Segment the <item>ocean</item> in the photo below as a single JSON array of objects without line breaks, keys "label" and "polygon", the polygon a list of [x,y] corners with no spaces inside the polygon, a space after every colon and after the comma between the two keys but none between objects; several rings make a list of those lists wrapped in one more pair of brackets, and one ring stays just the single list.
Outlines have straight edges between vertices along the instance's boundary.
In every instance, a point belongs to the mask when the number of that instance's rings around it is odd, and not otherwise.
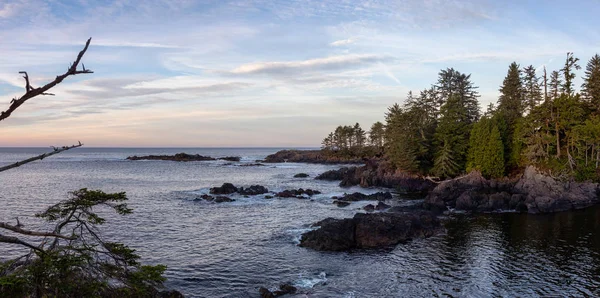
[{"label": "ocean", "polygon": [[[74,149],[0,174],[0,221],[16,222],[15,216],[29,229],[46,227],[33,215],[68,196],[68,192],[82,188],[99,189],[108,192],[126,192],[134,213],[126,216],[106,214],[107,222],[101,229],[105,238],[122,242],[136,249],[146,263],[167,265],[167,287],[179,290],[188,297],[258,297],[258,287],[274,288],[286,281],[299,287],[299,293],[292,297],[476,297],[511,296],[600,296],[600,207],[547,215],[510,214],[454,215],[446,218],[446,232],[427,239],[418,239],[394,248],[336,253],[315,251],[297,246],[301,234],[310,229],[310,224],[328,217],[340,218],[351,217],[370,202],[355,202],[343,209],[333,205],[331,197],[357,191],[367,193],[391,190],[376,188],[340,188],[337,182],[313,180],[316,175],[342,166],[292,163],[267,164],[263,166],[244,166],[284,148],[82,148]],[[239,186],[262,185],[273,191],[302,188],[322,191],[311,200],[232,196],[235,202],[217,204],[193,199],[226,182]],[[191,162],[155,161],[130,161],[125,159],[129,155],[174,154],[181,152],[219,157],[241,156],[241,162],[213,161]],[[50,148],[0,148],[0,166],[45,152]],[[23,253],[23,248],[0,243],[0,260],[5,260]],[[418,203],[415,199],[396,194],[395,205]],[[295,173],[308,173],[310,178],[294,178]]]}]

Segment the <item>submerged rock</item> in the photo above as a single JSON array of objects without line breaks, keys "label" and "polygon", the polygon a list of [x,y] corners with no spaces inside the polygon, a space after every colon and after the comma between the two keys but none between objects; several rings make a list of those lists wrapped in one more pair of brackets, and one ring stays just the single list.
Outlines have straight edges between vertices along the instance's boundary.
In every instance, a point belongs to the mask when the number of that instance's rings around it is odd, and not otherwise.
[{"label": "submerged rock", "polygon": [[368,212],[373,212],[375,210],[375,206],[371,204],[369,204],[365,206],[364,205],[363,210],[364,210]]},{"label": "submerged rock", "polygon": [[316,190],[308,189],[305,190],[301,188],[300,189],[294,190],[295,189],[289,190],[285,190],[276,194],[275,196],[277,197],[284,198],[294,198],[292,197],[299,198],[305,198],[304,195],[306,195],[310,197],[317,194],[321,194],[321,192]]},{"label": "submerged rock", "polygon": [[268,193],[269,191],[266,187],[259,185],[253,185],[247,188],[241,187],[238,189],[238,193],[242,194],[243,195],[258,195]]},{"label": "submerged rock", "polygon": [[350,203],[350,202],[341,201],[337,200],[334,200],[332,203],[338,207],[345,207],[351,204]]},{"label": "submerged rock", "polygon": [[228,156],[226,157],[222,157],[218,158],[218,160],[222,160],[235,162],[239,162],[241,159],[241,157],[232,156]]},{"label": "submerged rock", "polygon": [[228,202],[232,202],[235,201],[235,200],[225,196],[217,196],[213,201],[216,203]]},{"label": "submerged rock", "polygon": [[230,202],[236,201],[235,200],[225,196],[218,196],[214,197],[206,194],[204,194],[200,196],[201,197],[196,199],[193,201],[198,201],[202,199],[203,200],[217,203]]},{"label": "submerged rock", "polygon": [[421,211],[422,212],[400,213],[358,213],[353,218],[339,219],[335,219],[329,218],[325,220],[318,222],[320,228],[303,234],[300,242],[300,246],[323,251],[345,251],[353,249],[372,248],[376,248],[390,246],[416,238],[422,238],[431,236],[441,230],[440,222],[436,216],[431,212]]},{"label": "submerged rock", "polygon": [[379,201],[375,208],[377,210],[385,210],[390,208],[391,206],[380,201],[380,203]]},{"label": "submerged rock", "polygon": [[225,183],[220,187],[214,187],[210,189],[210,193],[213,194],[221,195],[222,194],[230,194],[234,193],[238,191],[238,188],[233,185],[234,184],[229,183]]},{"label": "submerged rock", "polygon": [[305,173],[300,173],[296,174],[292,177],[297,178],[304,178],[309,177],[309,175]]},{"label": "submerged rock", "polygon": [[279,286],[279,290],[277,290],[272,292],[266,288],[262,287],[259,288],[259,294],[260,294],[262,298],[272,298],[282,296],[288,294],[292,294],[297,292],[297,288],[291,285],[286,283]]}]

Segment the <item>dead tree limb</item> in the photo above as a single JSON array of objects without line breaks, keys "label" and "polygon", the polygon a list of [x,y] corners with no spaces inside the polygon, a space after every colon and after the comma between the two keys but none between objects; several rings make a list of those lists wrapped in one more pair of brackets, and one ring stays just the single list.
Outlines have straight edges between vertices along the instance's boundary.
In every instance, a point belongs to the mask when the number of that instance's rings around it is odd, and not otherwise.
[{"label": "dead tree limb", "polygon": [[42,154],[25,160],[19,161],[15,163],[2,167],[0,167],[0,172],[2,172],[10,169],[15,168],[20,166],[37,160],[41,160],[45,158],[73,148],[75,148],[83,146],[83,145],[80,141],[78,144],[70,146],[64,146],[60,148],[56,148],[55,146],[53,151]]},{"label": "dead tree limb", "polygon": [[9,236],[5,236],[1,234],[0,235],[0,242],[4,243],[8,243],[22,245],[34,250],[38,251],[42,253],[46,253],[42,249],[26,242],[19,239],[20,238]]},{"label": "dead tree limb", "polygon": [[93,73],[93,71],[84,68],[81,70],[77,70],[77,67],[88,48],[92,38],[89,38],[86,43],[84,48],[79,53],[75,61],[73,62],[65,73],[57,76],[54,80],[41,87],[35,88],[31,86],[27,72],[21,70],[19,73],[23,74],[26,84],[25,88],[26,90],[25,94],[18,99],[16,98],[11,101],[9,108],[5,111],[0,112],[0,121],[10,117],[13,112],[29,99],[41,95],[55,95],[47,92],[47,91],[63,81],[67,77],[72,75]]},{"label": "dead tree limb", "polygon": [[67,236],[56,233],[40,232],[28,230],[23,229],[17,226],[14,226],[4,222],[0,222],[0,228],[1,228],[17,233],[25,235],[33,236],[46,237],[53,237],[60,238],[68,240],[74,240],[77,238],[72,236]]}]

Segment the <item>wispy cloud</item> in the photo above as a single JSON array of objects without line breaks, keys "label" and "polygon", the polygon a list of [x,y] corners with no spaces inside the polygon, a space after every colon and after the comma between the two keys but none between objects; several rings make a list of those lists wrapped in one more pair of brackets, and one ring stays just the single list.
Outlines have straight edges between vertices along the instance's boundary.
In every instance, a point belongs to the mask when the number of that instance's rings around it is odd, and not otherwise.
[{"label": "wispy cloud", "polygon": [[330,45],[335,47],[348,45],[353,43],[357,40],[350,38],[348,39],[344,39],[335,41],[331,43],[330,44]]},{"label": "wispy cloud", "polygon": [[301,72],[328,71],[345,69],[372,64],[383,61],[390,61],[394,59],[390,56],[365,54],[363,55],[352,55],[334,56],[323,58],[319,58],[300,61],[280,62],[265,62],[246,64],[240,66],[230,71],[231,74],[289,74]]}]

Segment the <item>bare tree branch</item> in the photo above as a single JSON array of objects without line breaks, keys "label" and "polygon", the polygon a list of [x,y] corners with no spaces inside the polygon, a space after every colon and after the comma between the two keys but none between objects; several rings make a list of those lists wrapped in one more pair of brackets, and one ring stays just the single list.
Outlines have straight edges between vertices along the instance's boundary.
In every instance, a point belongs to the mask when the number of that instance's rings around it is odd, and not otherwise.
[{"label": "bare tree branch", "polygon": [[1,234],[0,235],[0,242],[5,243],[9,243],[22,245],[34,250],[38,251],[42,253],[45,253],[45,251],[33,245],[23,241],[16,237],[9,236],[5,236]]},{"label": "bare tree branch", "polygon": [[0,228],[2,228],[21,234],[33,236],[48,237],[53,237],[60,238],[68,240],[72,240],[76,239],[76,237],[70,236],[66,236],[56,233],[39,232],[35,231],[26,230],[21,228],[17,226],[14,226],[4,222],[0,222]]},{"label": "bare tree branch", "polygon": [[45,158],[73,148],[80,147],[84,145],[80,142],[78,144],[70,146],[64,146],[60,148],[54,147],[54,151],[45,153],[25,160],[19,161],[15,163],[2,167],[0,167],[0,172],[2,172],[10,169],[15,168],[20,166],[37,160],[41,160]]},{"label": "bare tree branch", "polygon": [[46,92],[47,91],[63,81],[67,77],[72,75],[93,73],[94,72],[84,67],[80,70],[76,69],[88,48],[92,38],[89,38],[86,43],[82,51],[80,51],[76,59],[64,74],[57,76],[54,80],[39,88],[35,88],[31,86],[27,72],[24,71],[18,72],[24,75],[26,83],[25,87],[26,91],[24,95],[17,99],[16,98],[12,100],[8,109],[0,113],[0,121],[1,121],[7,118],[19,107],[28,100],[39,95],[54,95],[54,94]]}]

